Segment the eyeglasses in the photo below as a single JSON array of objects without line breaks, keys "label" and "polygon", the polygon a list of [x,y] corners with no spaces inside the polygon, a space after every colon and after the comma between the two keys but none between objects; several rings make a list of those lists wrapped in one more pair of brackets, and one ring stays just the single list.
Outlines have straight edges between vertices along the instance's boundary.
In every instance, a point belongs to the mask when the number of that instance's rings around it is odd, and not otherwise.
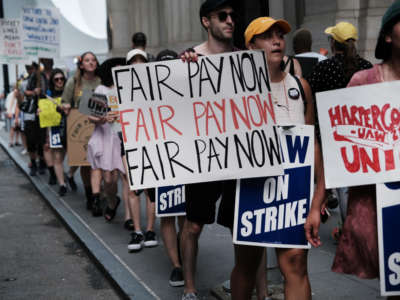
[{"label": "eyeglasses", "polygon": [[232,21],[236,21],[238,19],[238,15],[234,12],[231,12],[221,11],[216,14],[215,14],[218,18],[220,22],[225,22],[229,16],[231,17]]},{"label": "eyeglasses", "polygon": [[55,77],[53,80],[57,82],[60,81],[65,81],[65,78],[63,77]]}]

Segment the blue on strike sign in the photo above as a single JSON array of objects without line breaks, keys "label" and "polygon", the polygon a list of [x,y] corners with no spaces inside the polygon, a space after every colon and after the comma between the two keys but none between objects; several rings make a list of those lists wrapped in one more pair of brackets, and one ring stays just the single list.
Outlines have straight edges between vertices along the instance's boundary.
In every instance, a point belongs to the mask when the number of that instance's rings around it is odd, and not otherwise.
[{"label": "blue on strike sign", "polygon": [[392,182],[394,183],[377,184],[377,214],[379,251],[380,267],[381,293],[382,296],[389,296],[400,295],[400,241],[398,231],[400,227],[400,182]]},{"label": "blue on strike sign", "polygon": [[259,246],[266,246],[290,248],[310,248],[305,236],[304,225],[310,208],[313,191],[314,167],[314,126],[298,125],[287,130],[279,128],[282,151],[284,159],[284,175],[238,180],[236,191],[234,234],[233,240],[235,244],[241,244]]},{"label": "blue on strike sign", "polygon": [[175,186],[168,186],[156,188],[156,216],[158,217],[177,216],[186,215],[185,206],[185,185],[177,185]]}]

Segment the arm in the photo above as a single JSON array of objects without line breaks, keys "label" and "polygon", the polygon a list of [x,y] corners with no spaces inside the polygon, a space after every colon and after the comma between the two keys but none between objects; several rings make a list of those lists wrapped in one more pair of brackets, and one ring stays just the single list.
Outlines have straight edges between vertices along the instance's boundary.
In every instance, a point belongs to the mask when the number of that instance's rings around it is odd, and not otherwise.
[{"label": "arm", "polygon": [[[318,234],[320,223],[320,214],[323,204],[325,197],[325,184],[322,158],[321,149],[317,139],[315,137],[314,150],[314,175],[316,179],[316,188],[314,192],[313,198],[310,210],[304,226],[305,230],[306,237],[312,246],[317,247],[321,245],[321,242]],[[312,95],[311,89],[307,81],[302,78],[301,77],[301,81],[305,92],[306,98],[307,107],[305,119],[307,124],[314,125],[315,121],[314,116],[314,103]]]},{"label": "arm", "polygon": [[61,105],[63,110],[66,115],[68,115],[71,108],[71,104],[73,101],[74,86],[75,82],[73,77],[69,78],[65,86],[61,99]]}]

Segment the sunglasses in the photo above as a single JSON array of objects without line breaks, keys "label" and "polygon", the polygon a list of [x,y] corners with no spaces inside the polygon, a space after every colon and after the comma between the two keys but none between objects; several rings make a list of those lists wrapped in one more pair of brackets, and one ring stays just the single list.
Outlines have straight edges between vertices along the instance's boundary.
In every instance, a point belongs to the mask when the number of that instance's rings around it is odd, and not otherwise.
[{"label": "sunglasses", "polygon": [[238,15],[234,12],[228,12],[222,11],[215,14],[218,18],[220,22],[225,22],[229,16],[231,17],[232,21],[237,21],[238,19]]},{"label": "sunglasses", "polygon": [[57,82],[60,81],[65,81],[65,78],[63,77],[55,77],[53,80]]}]

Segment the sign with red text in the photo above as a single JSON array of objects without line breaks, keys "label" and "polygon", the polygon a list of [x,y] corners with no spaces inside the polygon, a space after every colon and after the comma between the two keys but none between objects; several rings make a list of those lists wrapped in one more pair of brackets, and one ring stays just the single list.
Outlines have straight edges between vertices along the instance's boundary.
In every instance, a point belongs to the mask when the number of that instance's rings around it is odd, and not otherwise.
[{"label": "sign with red text", "polygon": [[119,102],[120,121],[128,165],[130,188],[136,189],[229,179],[279,175],[283,174],[279,141],[279,137],[274,127],[275,118],[265,55],[263,51],[242,51],[216,55],[199,57],[197,62],[185,63],[180,60],[176,60],[113,68],[114,82]]},{"label": "sign with red text", "polygon": [[398,229],[400,226],[400,182],[391,182],[393,183],[377,184],[376,186],[378,238],[379,250],[380,284],[382,296],[391,296],[400,295],[400,240],[398,237]]},{"label": "sign with red text", "polygon": [[326,188],[330,188],[371,184],[396,181],[400,180],[400,112],[399,99],[400,81],[375,84],[348,88],[325,92],[317,93],[317,103],[321,134],[324,163]]},{"label": "sign with red text", "polygon": [[18,19],[0,19],[0,63],[8,64],[9,63],[24,63],[27,59],[24,54],[22,40],[22,32],[21,21]]}]

